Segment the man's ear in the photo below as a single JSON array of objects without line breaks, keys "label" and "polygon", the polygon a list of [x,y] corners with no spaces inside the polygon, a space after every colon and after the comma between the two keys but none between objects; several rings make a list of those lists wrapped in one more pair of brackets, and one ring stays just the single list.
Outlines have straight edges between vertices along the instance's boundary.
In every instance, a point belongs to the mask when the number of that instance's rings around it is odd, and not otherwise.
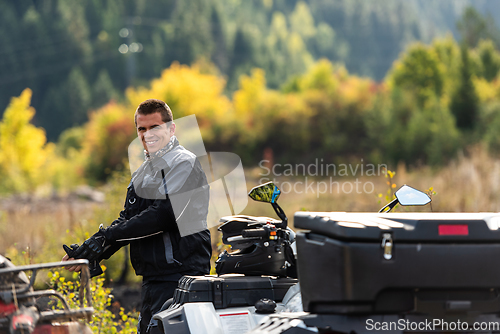
[{"label": "man's ear", "polygon": [[174,135],[175,134],[176,126],[174,122],[172,121],[171,125],[170,126],[171,135]]}]

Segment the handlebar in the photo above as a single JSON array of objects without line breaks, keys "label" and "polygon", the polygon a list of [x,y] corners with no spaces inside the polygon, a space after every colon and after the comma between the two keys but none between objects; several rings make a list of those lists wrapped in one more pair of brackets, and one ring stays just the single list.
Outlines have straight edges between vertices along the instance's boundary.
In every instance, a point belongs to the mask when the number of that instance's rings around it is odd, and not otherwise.
[{"label": "handlebar", "polygon": [[258,228],[256,229],[248,229],[242,230],[242,236],[246,238],[259,237],[264,237],[268,235],[268,231],[266,229],[262,228]]}]

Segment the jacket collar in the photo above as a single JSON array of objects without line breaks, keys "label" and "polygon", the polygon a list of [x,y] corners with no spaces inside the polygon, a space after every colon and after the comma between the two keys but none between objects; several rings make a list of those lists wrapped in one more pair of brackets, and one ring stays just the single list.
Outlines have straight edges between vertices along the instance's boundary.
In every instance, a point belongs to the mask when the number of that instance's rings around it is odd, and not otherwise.
[{"label": "jacket collar", "polygon": [[170,138],[170,140],[166,146],[160,149],[152,154],[150,154],[145,150],[144,149],[145,160],[153,162],[162,157],[167,153],[173,149],[175,147],[179,145],[178,139],[177,139],[175,135]]}]

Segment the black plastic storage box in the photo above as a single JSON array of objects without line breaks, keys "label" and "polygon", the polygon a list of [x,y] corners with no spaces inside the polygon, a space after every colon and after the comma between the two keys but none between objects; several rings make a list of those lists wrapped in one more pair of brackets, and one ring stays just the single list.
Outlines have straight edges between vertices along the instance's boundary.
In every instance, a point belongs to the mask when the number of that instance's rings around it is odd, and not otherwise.
[{"label": "black plastic storage box", "polygon": [[312,313],[347,314],[394,314],[401,313],[443,315],[485,313],[500,313],[500,213],[384,213],[296,212],[294,219],[294,227],[309,231],[297,233],[298,274],[300,283],[304,310]]},{"label": "black plastic storage box", "polygon": [[229,275],[214,276],[210,275],[202,276],[184,276],[179,280],[178,287],[174,293],[172,306],[192,302],[212,302],[216,309],[241,306],[254,306],[257,301],[263,298],[273,299],[276,303],[281,301],[290,287],[297,283],[297,279],[287,278],[279,278],[268,276],[247,276],[236,274],[227,274]]}]

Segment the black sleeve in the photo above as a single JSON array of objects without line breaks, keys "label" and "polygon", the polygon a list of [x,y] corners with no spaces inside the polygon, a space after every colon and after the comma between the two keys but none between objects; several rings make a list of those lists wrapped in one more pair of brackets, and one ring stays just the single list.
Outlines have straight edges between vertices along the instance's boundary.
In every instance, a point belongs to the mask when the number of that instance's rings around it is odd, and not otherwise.
[{"label": "black sleeve", "polygon": [[[133,240],[147,237],[165,231],[175,225],[175,217],[169,200],[165,199],[157,199],[147,208],[138,214],[129,219],[113,225],[107,228],[105,232],[106,238],[114,242],[129,242]],[[167,226],[167,223],[172,224],[172,226]]]},{"label": "black sleeve", "polygon": [[[125,241],[123,242],[116,242],[111,245],[101,256],[99,259],[99,261],[104,259],[108,259],[114,254],[122,247],[123,247],[129,244],[129,242]],[[120,213],[118,218],[111,223],[111,225],[114,225],[122,223],[126,221],[125,216],[125,207]]]}]

